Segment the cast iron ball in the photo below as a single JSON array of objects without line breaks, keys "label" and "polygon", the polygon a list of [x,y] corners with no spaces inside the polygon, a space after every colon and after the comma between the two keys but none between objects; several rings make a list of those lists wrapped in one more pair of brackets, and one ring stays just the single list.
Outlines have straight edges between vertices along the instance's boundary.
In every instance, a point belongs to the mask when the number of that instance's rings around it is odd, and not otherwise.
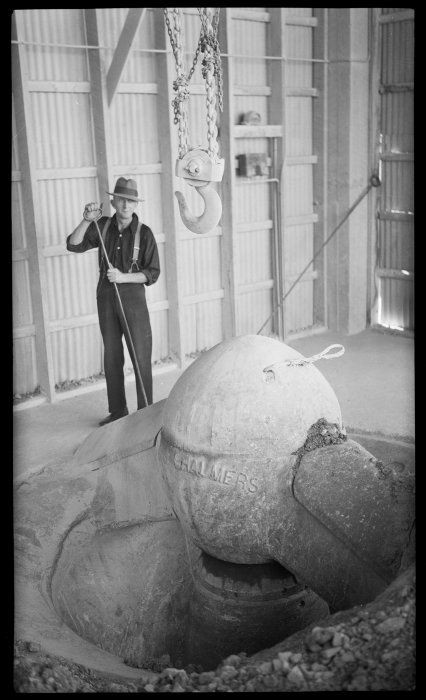
[{"label": "cast iron ball", "polygon": [[319,370],[312,364],[286,364],[290,361],[305,359],[299,352],[276,340],[258,335],[247,335],[220,343],[199,357],[179,378],[166,401],[158,453],[165,481],[174,510],[186,534],[203,550],[216,558],[237,563],[262,563],[275,559],[270,543],[270,535],[287,516],[283,506],[283,493],[289,489],[297,459],[296,451],[304,445],[309,428],[321,418],[342,428],[341,410],[334,391]]}]

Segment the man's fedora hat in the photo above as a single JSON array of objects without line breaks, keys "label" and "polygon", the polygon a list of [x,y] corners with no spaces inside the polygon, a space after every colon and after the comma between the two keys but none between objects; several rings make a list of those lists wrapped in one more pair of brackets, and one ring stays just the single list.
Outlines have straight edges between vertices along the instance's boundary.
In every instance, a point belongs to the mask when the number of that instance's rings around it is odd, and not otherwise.
[{"label": "man's fedora hat", "polygon": [[131,179],[127,179],[123,177],[119,177],[117,180],[113,194],[112,192],[106,192],[113,197],[114,195],[122,197],[129,199],[133,201],[146,201],[138,197],[137,184],[135,180]]}]

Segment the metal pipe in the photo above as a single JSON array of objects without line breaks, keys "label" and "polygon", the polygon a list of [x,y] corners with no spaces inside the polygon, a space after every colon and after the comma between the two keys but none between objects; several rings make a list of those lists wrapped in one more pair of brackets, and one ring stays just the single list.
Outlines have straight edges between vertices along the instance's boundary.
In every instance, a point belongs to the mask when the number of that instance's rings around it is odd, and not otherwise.
[{"label": "metal pipe", "polygon": [[[274,227],[274,245],[275,261],[276,279],[275,283],[276,291],[276,304],[279,304],[281,296],[281,281],[282,271],[281,267],[283,263],[281,252],[281,238],[282,234],[281,227],[281,185],[280,180],[277,176],[277,138],[273,137],[272,142],[273,152],[272,159],[274,178],[274,214],[275,218]],[[280,314],[278,317],[278,335],[284,343],[284,335],[283,318]]]},{"label": "metal pipe", "polygon": [[[293,62],[308,63],[327,63],[330,61],[323,59],[317,59],[279,56],[275,56],[242,54],[238,54],[220,53],[220,57],[263,60],[277,60]],[[95,50],[101,49],[114,51],[116,47],[110,46],[98,45],[66,44],[18,40],[11,40],[11,44],[56,48],[82,49]],[[134,47],[131,52],[142,53],[156,53],[173,54],[172,49],[164,49],[140,48]],[[184,55],[193,55],[192,51],[185,51]]]},{"label": "metal pipe", "polygon": [[[67,44],[57,43],[41,42],[21,40],[11,40],[11,44],[16,44],[34,46],[57,48],[84,49],[96,50],[101,49],[114,51],[116,47],[114,46],[97,45],[75,44]],[[162,53],[172,53],[172,50],[158,49],[151,49],[153,48],[145,49],[136,47],[131,50],[137,52]]]},{"label": "metal pipe", "polygon": [[[323,92],[324,96],[323,101],[323,131],[322,135],[323,141],[323,171],[322,176],[323,180],[322,187],[322,197],[323,205],[322,209],[323,215],[323,233],[322,237],[324,241],[328,228],[328,167],[329,163],[328,152],[328,81],[329,77],[328,70],[328,65],[324,64],[323,69]],[[328,269],[328,251],[324,247],[324,253],[322,271],[324,282],[323,307],[323,313],[324,325],[328,327],[329,320],[328,297],[328,288],[329,288],[327,271]],[[328,60],[329,50],[328,40],[329,34],[328,9],[324,7],[323,52],[324,57]]]},{"label": "metal pipe", "polygon": [[296,57],[274,56],[270,56],[264,55],[259,56],[247,54],[234,54],[220,53],[221,57],[236,58],[252,59],[267,60],[277,60],[293,62],[310,63],[322,63],[329,62],[324,59],[320,59]]},{"label": "metal pipe", "polygon": [[[274,203],[273,206],[274,211],[273,228],[274,230],[274,223],[278,231],[274,231],[274,252],[276,260],[275,271],[276,269],[276,280],[275,280],[277,291],[279,290],[280,263],[281,257],[279,254],[280,249],[281,225],[280,209],[281,195],[281,180],[277,177],[260,179],[255,178],[248,180],[241,181],[235,184],[241,185],[252,184],[275,183]],[[281,328],[282,324],[279,318],[278,323],[279,332],[278,335],[284,335],[284,328]],[[273,313],[266,322],[275,315],[276,310],[281,307],[278,300]],[[276,138],[274,136],[272,141],[276,142]],[[273,164],[274,170],[276,166]],[[261,331],[264,326],[262,326]]]},{"label": "metal pipe", "polygon": [[256,184],[260,184],[274,182],[279,182],[278,178],[267,178],[256,177],[245,180],[242,180],[236,183],[237,185]]},{"label": "metal pipe", "polygon": [[[141,389],[146,406],[148,406],[148,402],[144,386],[142,379],[138,362],[132,339],[119,292],[117,285],[114,281],[113,283],[124,322],[125,330],[128,339],[131,352],[133,356],[135,371],[136,369],[136,378],[139,383],[140,389]],[[109,269],[113,269],[113,267],[109,260],[103,239],[96,219],[94,220],[104,255]]]}]

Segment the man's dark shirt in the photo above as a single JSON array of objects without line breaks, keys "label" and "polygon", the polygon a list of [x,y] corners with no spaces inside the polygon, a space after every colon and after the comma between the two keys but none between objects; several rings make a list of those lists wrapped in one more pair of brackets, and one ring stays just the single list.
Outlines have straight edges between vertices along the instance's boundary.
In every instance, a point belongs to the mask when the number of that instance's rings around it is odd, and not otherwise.
[{"label": "man's dark shirt", "polygon": [[[114,267],[127,274],[130,270],[133,256],[134,240],[138,222],[138,216],[133,212],[131,223],[120,233],[117,226],[116,215],[112,217],[105,238],[105,246],[109,260]],[[138,261],[138,270],[133,265],[133,271],[143,272],[147,278],[146,286],[155,283],[160,273],[159,257],[157,245],[153,234],[150,228],[143,223],[140,232],[140,237]],[[99,246],[100,276],[100,283],[109,281],[106,275],[107,265],[103,255],[96,224],[91,222],[80,244],[74,245],[69,242],[71,234],[67,238],[67,250],[72,252],[81,253]],[[98,223],[101,235],[108,217],[101,217]]]}]

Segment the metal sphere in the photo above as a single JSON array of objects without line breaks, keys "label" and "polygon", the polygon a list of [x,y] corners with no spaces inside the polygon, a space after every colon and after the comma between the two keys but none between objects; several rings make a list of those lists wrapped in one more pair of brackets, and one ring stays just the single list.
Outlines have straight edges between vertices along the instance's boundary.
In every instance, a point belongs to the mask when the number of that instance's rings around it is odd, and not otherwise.
[{"label": "metal sphere", "polygon": [[279,341],[263,336],[247,335],[220,343],[199,357],[181,376],[173,388],[165,404],[161,440],[158,451],[164,477],[174,509],[185,531],[201,549],[217,558],[238,563],[262,563],[273,559],[269,543],[269,529],[275,528],[277,518],[286,518],[280,507],[280,495],[288,486],[297,457],[296,452],[305,442],[309,428],[320,419],[342,426],[341,411],[334,392],[320,371],[312,364],[287,364],[304,358],[300,353]]}]

